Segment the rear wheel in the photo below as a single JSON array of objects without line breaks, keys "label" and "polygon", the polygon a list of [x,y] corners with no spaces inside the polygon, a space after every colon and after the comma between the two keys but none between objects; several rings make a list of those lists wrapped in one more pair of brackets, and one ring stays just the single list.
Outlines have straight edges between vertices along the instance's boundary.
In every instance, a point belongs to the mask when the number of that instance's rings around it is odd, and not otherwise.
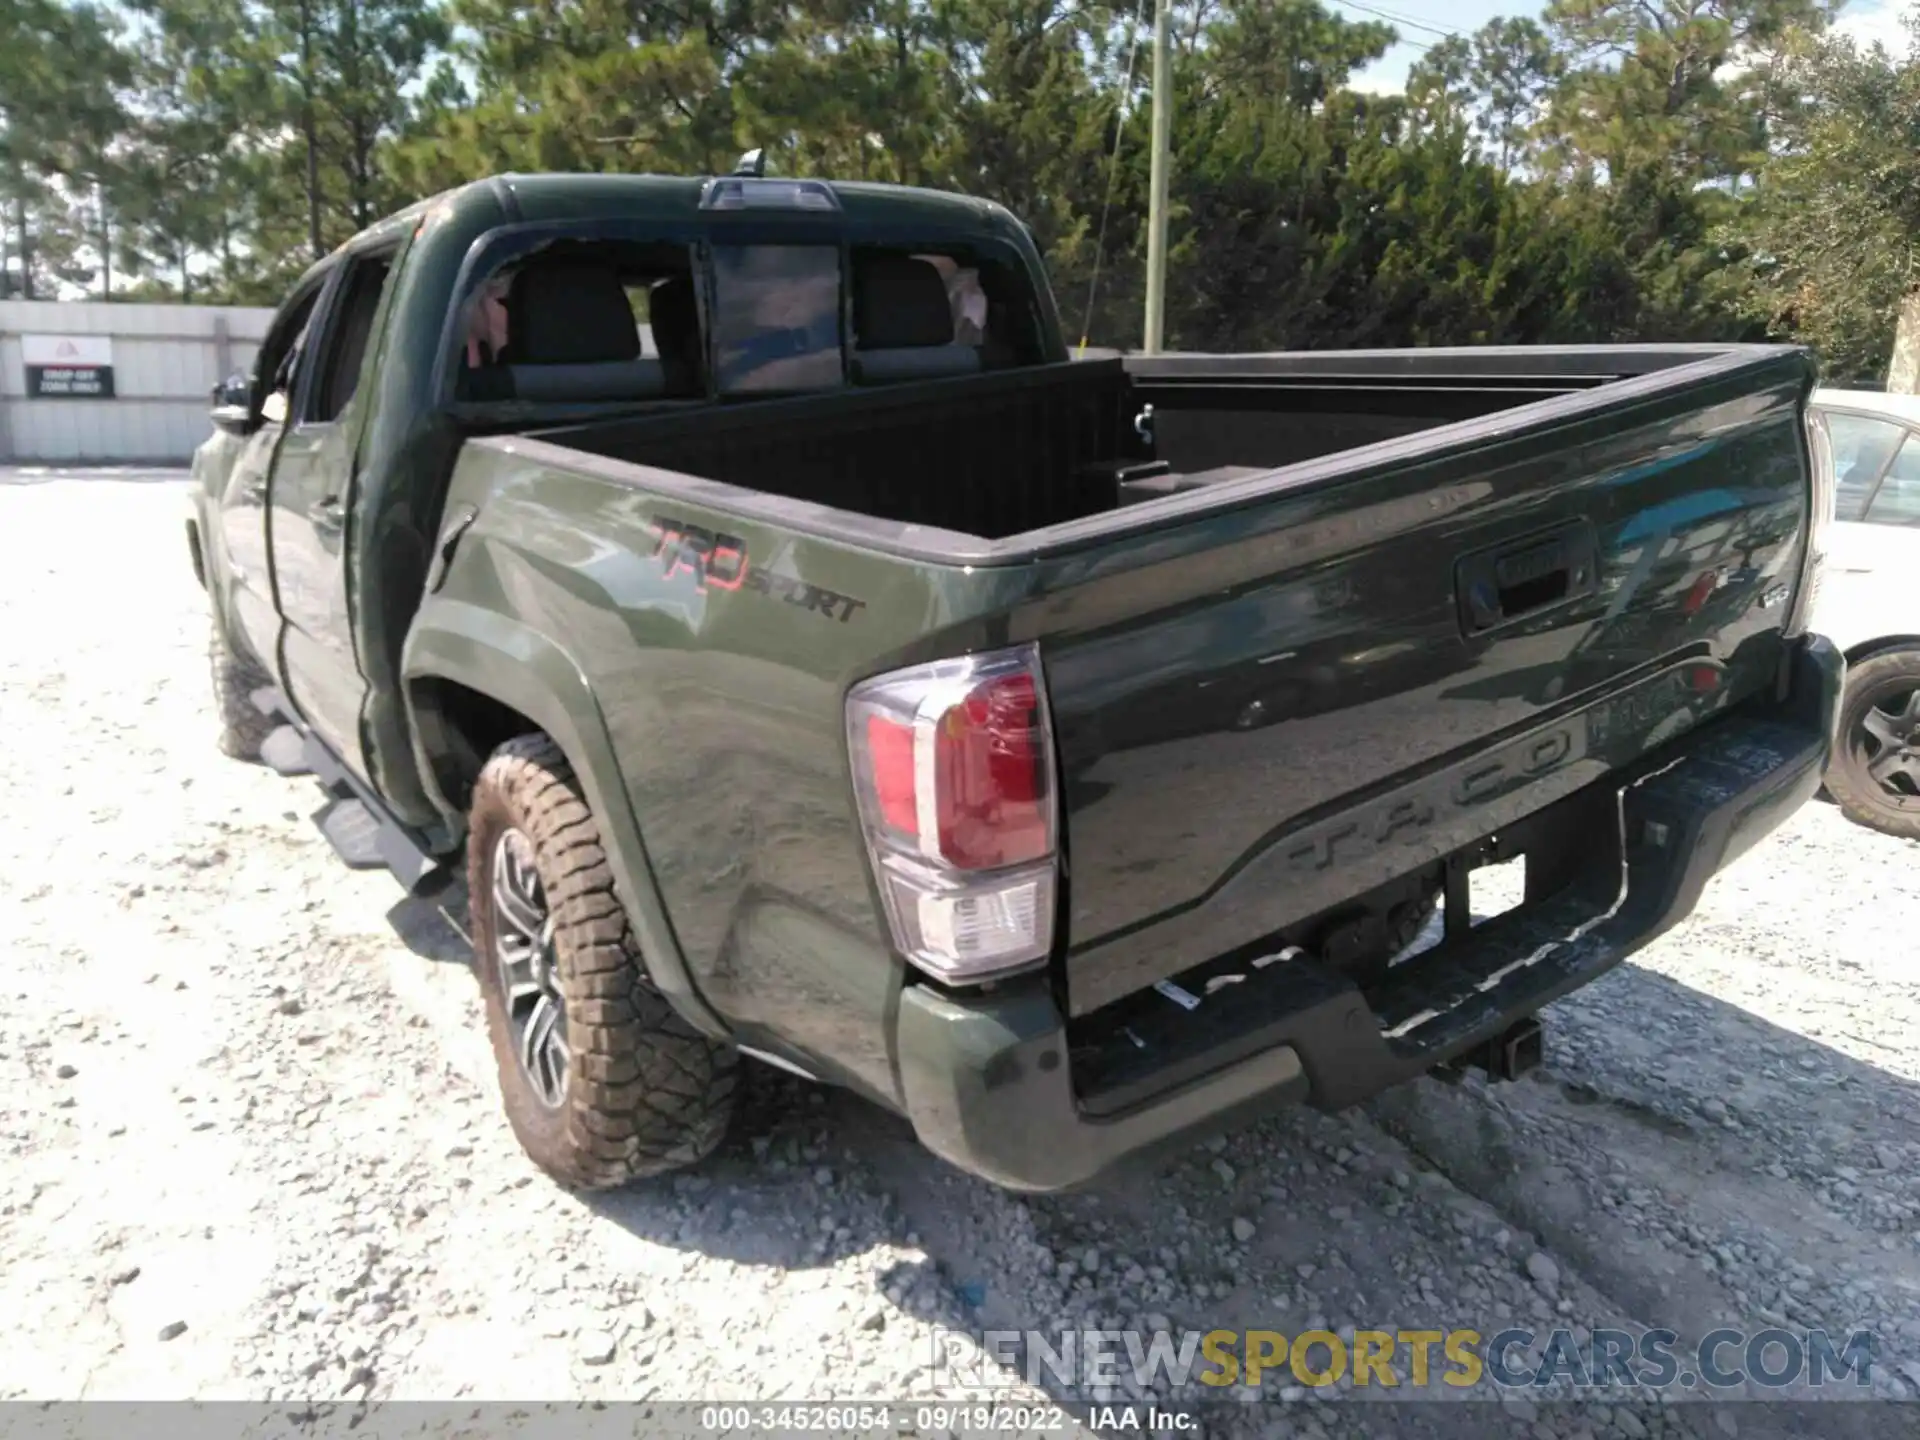
[{"label": "rear wheel", "polygon": [[1835,752],[1825,774],[1826,787],[1848,817],[1865,826],[1901,838],[1920,839],[1920,649],[1908,648],[1875,654],[1849,669]]},{"label": "rear wheel", "polygon": [[505,1107],[515,1134],[531,1158],[562,1183],[581,1190],[603,1189],[698,1162],[720,1144],[733,1111],[738,1052],[703,1035],[683,1020],[653,986],[614,882],[595,820],[566,759],[547,737],[530,734],[504,744],[488,760],[475,787],[469,822],[468,869],[473,945]]},{"label": "rear wheel", "polygon": [[253,692],[273,685],[271,677],[256,660],[237,651],[227,638],[216,615],[210,627],[209,655],[215,701],[220,727],[218,743],[221,752],[235,759],[258,760],[262,744],[278,722],[260,712],[252,703]]}]

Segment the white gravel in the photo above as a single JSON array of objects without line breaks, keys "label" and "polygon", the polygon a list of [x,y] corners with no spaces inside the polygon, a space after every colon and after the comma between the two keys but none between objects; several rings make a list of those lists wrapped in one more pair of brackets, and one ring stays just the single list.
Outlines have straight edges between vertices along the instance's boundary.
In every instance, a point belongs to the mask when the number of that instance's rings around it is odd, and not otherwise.
[{"label": "white gravel", "polygon": [[[204,602],[188,571],[176,482],[0,474],[0,915],[0,1398],[875,1398],[934,1396],[934,1328],[1310,1328],[1666,1325],[1693,1339],[1720,1325],[1879,1329],[1881,1393],[1920,1395],[1920,846],[1871,835],[1817,803],[1713,885],[1697,917],[1617,972],[1548,1012],[1547,1068],[1517,1085],[1421,1082],[1342,1116],[1291,1113],[1072,1197],[1025,1201],[958,1174],[919,1150],[901,1122],[853,1098],[763,1076],[737,1139],[698,1173],[588,1201],[560,1193],[522,1159],[498,1111],[457,905],[405,900],[389,877],[342,869],[311,824],[317,789],[217,754],[204,667]],[[1519,1403],[1449,1434],[1729,1434],[1666,1409]],[[1376,1433],[1358,1406],[1301,1406],[1294,1434]]]}]

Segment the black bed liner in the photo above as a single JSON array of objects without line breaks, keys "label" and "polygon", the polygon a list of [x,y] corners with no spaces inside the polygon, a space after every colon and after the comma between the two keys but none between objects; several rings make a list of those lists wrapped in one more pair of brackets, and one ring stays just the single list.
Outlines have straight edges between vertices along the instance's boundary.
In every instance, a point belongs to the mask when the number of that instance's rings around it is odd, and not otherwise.
[{"label": "black bed liner", "polygon": [[[1013,564],[1074,551],[1132,530],[1171,525],[1291,490],[1435,459],[1527,431],[1543,430],[1776,362],[1794,349],[1755,344],[1603,347],[1517,347],[1142,357],[1080,361],[888,387],[624,415],[472,440],[472,444],[518,449],[543,460],[905,558],[957,564]],[[1123,490],[1114,472],[1155,457],[1137,432],[1138,416],[1150,404],[1161,457],[1175,473],[1204,480]]]}]

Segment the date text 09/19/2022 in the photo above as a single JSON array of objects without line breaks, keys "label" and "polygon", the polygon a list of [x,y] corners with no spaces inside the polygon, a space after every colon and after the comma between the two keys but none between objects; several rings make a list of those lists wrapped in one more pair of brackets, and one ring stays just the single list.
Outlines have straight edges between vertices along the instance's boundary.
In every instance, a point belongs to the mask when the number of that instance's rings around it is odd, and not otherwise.
[{"label": "date text 09/19/2022", "polygon": [[1074,1432],[1089,1427],[1102,1432],[1134,1430],[1161,1434],[1197,1430],[1200,1419],[1189,1411],[1150,1404],[1111,1404],[1070,1407],[1051,1404],[1016,1404],[956,1401],[894,1405],[820,1403],[712,1405],[700,1410],[700,1429],[715,1434],[787,1433],[809,1430],[833,1435],[950,1434],[1004,1434],[1027,1435]]},{"label": "date text 09/19/2022", "polygon": [[[1060,1405],[963,1402],[892,1404],[805,1403],[711,1405],[701,1408],[700,1429],[715,1434],[783,1433],[813,1431],[836,1435],[887,1435],[903,1433],[963,1433],[968,1432],[1030,1434],[1068,1431],[1095,1421]],[[1183,1430],[1192,1427],[1187,1415],[1155,1410],[1150,1418],[1145,1407],[1118,1407],[1138,1409],[1141,1413],[1134,1425],[1114,1415],[1117,1424],[1103,1423],[1101,1428],[1138,1428],[1151,1418],[1154,1423],[1146,1428]]]}]

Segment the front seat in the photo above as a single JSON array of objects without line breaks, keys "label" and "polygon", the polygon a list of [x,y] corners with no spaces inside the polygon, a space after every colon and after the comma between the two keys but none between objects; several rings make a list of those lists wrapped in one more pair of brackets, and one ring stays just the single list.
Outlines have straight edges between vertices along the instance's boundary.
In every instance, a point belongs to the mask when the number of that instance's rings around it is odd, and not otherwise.
[{"label": "front seat", "polygon": [[614,265],[588,257],[532,263],[520,272],[508,302],[509,332],[508,348],[514,393],[519,399],[567,402],[605,401],[652,397],[665,394],[665,371],[659,361],[643,358],[639,334],[623,281]]},{"label": "front seat", "polygon": [[982,369],[979,351],[974,347],[955,343],[951,304],[939,269],[926,261],[903,255],[881,255],[865,258],[856,268],[854,303],[855,348],[853,358],[855,377],[860,383],[877,384],[971,374]]}]

